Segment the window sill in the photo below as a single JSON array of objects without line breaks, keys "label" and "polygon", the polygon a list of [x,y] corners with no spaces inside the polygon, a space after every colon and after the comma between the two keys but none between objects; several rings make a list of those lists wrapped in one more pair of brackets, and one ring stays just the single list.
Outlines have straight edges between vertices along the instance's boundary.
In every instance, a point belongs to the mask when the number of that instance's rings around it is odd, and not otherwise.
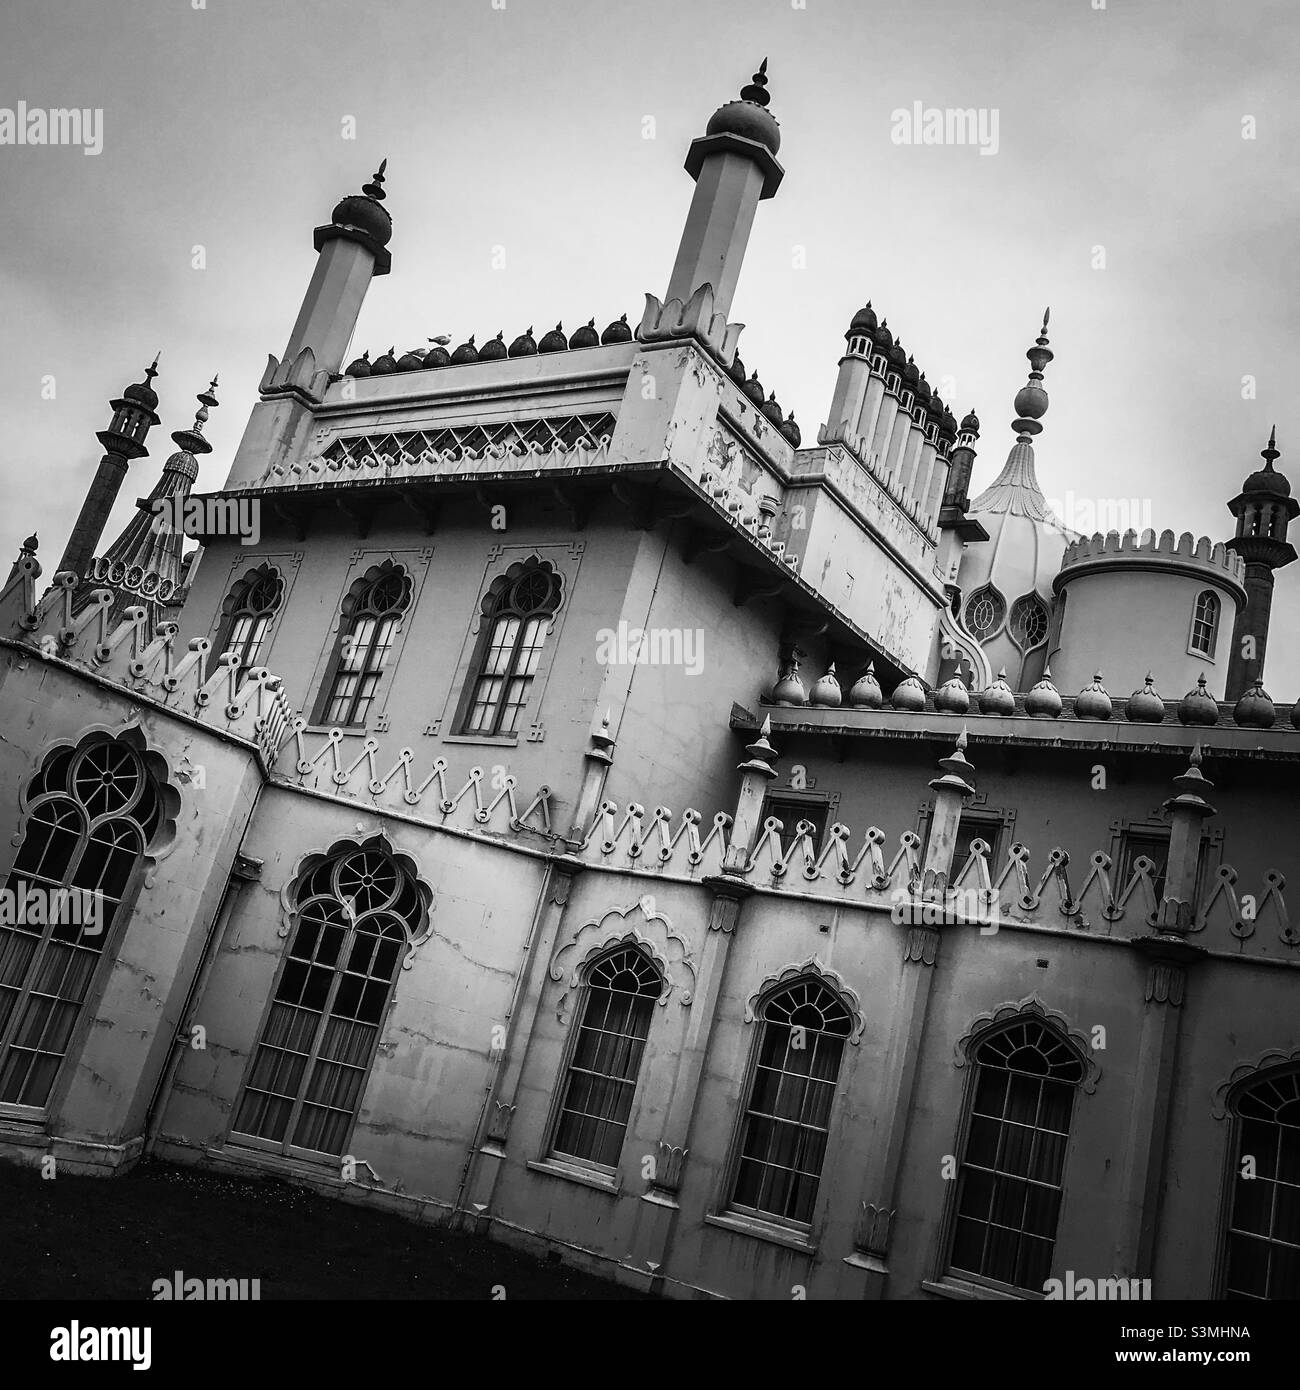
[{"label": "window sill", "polygon": [[529,1170],[546,1175],[563,1179],[615,1196],[619,1195],[621,1188],[621,1179],[617,1173],[605,1175],[595,1171],[568,1165],[553,1159],[530,1161],[525,1165]]},{"label": "window sill", "polygon": [[477,735],[445,735],[440,737],[443,743],[474,745],[480,745],[506,747],[517,747],[518,741],[518,735],[499,736]]},{"label": "window sill", "polygon": [[305,725],[302,732],[311,734],[328,735],[337,729],[345,737],[353,737],[364,738],[373,736],[375,730],[361,726],[341,726],[326,724],[313,724]]},{"label": "window sill", "polygon": [[722,1229],[779,1245],[807,1255],[815,1255],[818,1247],[796,1231],[734,1213],[706,1214],[704,1218],[705,1223]]},{"label": "window sill", "polygon": [[1035,1301],[1033,1295],[966,1280],[947,1273],[937,1280],[923,1280],[921,1286],[923,1290],[949,1299],[982,1301]]}]

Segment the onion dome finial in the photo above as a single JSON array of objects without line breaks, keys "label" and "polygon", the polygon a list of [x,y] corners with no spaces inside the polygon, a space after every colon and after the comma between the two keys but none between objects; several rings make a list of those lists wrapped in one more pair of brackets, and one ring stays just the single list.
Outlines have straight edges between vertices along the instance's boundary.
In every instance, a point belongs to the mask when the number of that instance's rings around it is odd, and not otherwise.
[{"label": "onion dome finial", "polygon": [[879,324],[870,299],[863,308],[859,309],[852,319],[845,335],[846,339],[850,339],[856,336],[869,336],[874,333]]},{"label": "onion dome finial", "polygon": [[605,345],[629,342],[632,338],[632,331],[628,323],[626,313],[623,313],[618,320],[610,323],[601,335],[601,344]]},{"label": "onion dome finial", "polygon": [[765,400],[762,386],[758,379],[756,370],[754,370],[742,389],[749,400],[761,408]]},{"label": "onion dome finial", "polygon": [[388,350],[372,363],[372,375],[391,374],[397,370],[397,363],[394,346],[390,346]]},{"label": "onion dome finial", "polygon": [[770,103],[770,95],[767,91],[768,81],[766,74],[768,60],[765,56],[756,72],[752,76],[751,83],[741,89],[741,99],[754,102],[765,107]]},{"label": "onion dome finial", "polygon": [[158,406],[158,397],[152,386],[153,380],[159,373],[158,364],[161,352],[157,352],[150,366],[146,369],[143,382],[130,385],[122,393],[125,399],[145,405],[150,411]]},{"label": "onion dome finial", "polygon": [[451,355],[450,364],[454,365],[469,364],[477,361],[479,354],[475,344],[475,335],[471,334],[466,341],[457,347]]},{"label": "onion dome finial", "polygon": [[1154,688],[1152,672],[1148,672],[1142,689],[1134,692],[1127,703],[1125,713],[1127,719],[1132,722],[1163,722],[1165,714],[1164,702]]},{"label": "onion dome finial", "polygon": [[1001,667],[996,678],[979,696],[980,713],[995,715],[1010,715],[1015,713],[1015,696],[1006,679],[1005,667]]},{"label": "onion dome finial", "polygon": [[924,709],[926,704],[926,693],[924,685],[916,676],[910,676],[901,681],[895,688],[890,697],[891,706],[896,709],[910,711],[919,711]]},{"label": "onion dome finial", "polygon": [[1180,703],[1177,711],[1179,720],[1185,725],[1212,726],[1218,722],[1219,711],[1217,703],[1209,694],[1206,688],[1206,678],[1203,673],[1198,676],[1196,689],[1188,692]]},{"label": "onion dome finial", "polygon": [[385,181],[385,174],[387,161],[385,156],[381,161],[379,166],[369,183],[363,185],[362,192],[368,197],[378,202],[382,202],[387,197],[382,186]]},{"label": "onion dome finial", "polygon": [[969,709],[969,692],[963,680],[958,676],[954,676],[935,690],[933,698],[936,711],[965,714]]},{"label": "onion dome finial", "polygon": [[880,708],[883,703],[883,693],[874,673],[874,661],[872,661],[851,688],[849,694],[850,705],[855,708]]},{"label": "onion dome finial", "polygon": [[1027,714],[1034,716],[1059,717],[1063,707],[1062,699],[1050,676],[1050,665],[1044,667],[1043,678],[1030,689],[1025,698],[1025,709]]},{"label": "onion dome finial", "polygon": [[814,685],[809,696],[811,705],[834,708],[842,705],[842,693],[834,665],[832,661],[827,671]]},{"label": "onion dome finial", "polygon": [[1279,496],[1289,497],[1291,492],[1290,482],[1285,476],[1273,469],[1273,461],[1281,456],[1276,447],[1276,425],[1271,430],[1268,445],[1260,454],[1265,461],[1265,467],[1253,473],[1246,479],[1242,489],[1243,493],[1269,493]]},{"label": "onion dome finial", "polygon": [[1042,328],[1034,346],[1025,352],[1031,367],[1027,384],[1017,394],[1013,403],[1018,417],[1011,423],[1019,438],[1028,443],[1028,438],[1041,432],[1042,426],[1039,422],[1049,407],[1049,398],[1042,385],[1044,367],[1055,358],[1048,345],[1047,328],[1051,308],[1045,311]]},{"label": "onion dome finial", "polygon": [[1076,698],[1074,710],[1076,718],[1094,718],[1104,720],[1110,718],[1112,711],[1112,703],[1108,693],[1103,686],[1101,673],[1097,672],[1091,685],[1082,690]]},{"label": "onion dome finial", "polygon": [[371,375],[372,367],[367,349],[347,367],[345,375],[354,378],[363,378]]},{"label": "onion dome finial", "polygon": [[557,322],[555,328],[543,336],[538,345],[538,353],[549,353],[567,350],[570,344],[562,328],[562,322]]},{"label": "onion dome finial", "polygon": [[801,443],[801,432],[791,411],[780,426],[781,433],[794,448],[799,448]]},{"label": "onion dome finial", "polygon": [[1248,727],[1270,728],[1276,720],[1276,711],[1271,699],[1263,689],[1262,677],[1257,677],[1251,688],[1244,693],[1234,707],[1233,716],[1236,724]]},{"label": "onion dome finial", "polygon": [[507,354],[512,358],[528,355],[535,355],[537,351],[537,344],[533,336],[533,328],[531,324],[523,334],[519,335],[511,344]]},{"label": "onion dome finial", "polygon": [[783,412],[775,397],[774,392],[770,392],[766,401],[760,407],[762,413],[771,421],[779,427],[783,422]]},{"label": "onion dome finial", "polygon": [[960,431],[963,433],[969,433],[978,438],[980,427],[980,423],[973,407],[962,420],[960,424]]},{"label": "onion dome finial", "polygon": [[423,350],[413,349],[405,352],[397,359],[396,370],[400,372],[419,370],[423,367]]},{"label": "onion dome finial", "polygon": [[504,330],[499,330],[497,335],[484,344],[478,353],[478,360],[482,361],[503,359],[507,357],[507,349],[504,339]]},{"label": "onion dome finial", "polygon": [[594,325],[594,317],[574,332],[569,341],[570,349],[584,348],[596,346],[600,343],[600,336]]}]

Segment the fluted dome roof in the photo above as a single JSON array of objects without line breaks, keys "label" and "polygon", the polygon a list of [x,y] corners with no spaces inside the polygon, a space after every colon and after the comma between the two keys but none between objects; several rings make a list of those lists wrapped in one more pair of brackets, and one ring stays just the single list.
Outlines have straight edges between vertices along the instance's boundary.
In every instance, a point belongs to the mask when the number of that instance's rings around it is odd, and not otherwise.
[{"label": "fluted dome roof", "polygon": [[146,369],[145,380],[128,386],[123,393],[124,398],[140,405],[152,412],[159,403],[158,395],[152,388],[152,380],[158,373],[156,357],[150,367]]},{"label": "fluted dome roof", "polygon": [[1243,493],[1252,494],[1265,494],[1281,497],[1289,497],[1291,493],[1291,486],[1287,478],[1273,469],[1273,461],[1281,455],[1276,448],[1276,433],[1275,425],[1271,431],[1267,448],[1261,454],[1265,461],[1265,467],[1252,473],[1245,481],[1242,488]]},{"label": "fluted dome roof", "polygon": [[562,323],[557,323],[556,327],[544,335],[538,344],[538,353],[550,353],[567,350],[569,346],[569,341],[562,329]]},{"label": "fluted dome roof", "polygon": [[386,165],[385,159],[369,184],[364,185],[361,193],[346,195],[334,208],[330,219],[334,226],[362,231],[381,247],[386,245],[391,238],[393,228],[391,218],[381,204],[385,195],[382,187]]},{"label": "fluted dome roof", "polygon": [[740,99],[726,104],[713,113],[706,126],[706,135],[731,134],[755,141],[765,147],[774,155],[778,152],[781,141],[779,125],[767,109],[770,97],[766,90],[767,83],[765,58],[749,84],[742,89]]},{"label": "fluted dome roof", "polygon": [[478,360],[483,361],[504,359],[507,355],[507,348],[505,343],[503,330],[499,330],[497,335],[486,343],[478,352]]},{"label": "fluted dome roof", "polygon": [[846,339],[863,335],[872,335],[878,327],[878,319],[869,300],[868,303],[853,316],[845,335]]},{"label": "fluted dome roof", "polygon": [[978,434],[980,427],[979,419],[972,409],[962,420],[960,426],[961,432],[968,433]]}]

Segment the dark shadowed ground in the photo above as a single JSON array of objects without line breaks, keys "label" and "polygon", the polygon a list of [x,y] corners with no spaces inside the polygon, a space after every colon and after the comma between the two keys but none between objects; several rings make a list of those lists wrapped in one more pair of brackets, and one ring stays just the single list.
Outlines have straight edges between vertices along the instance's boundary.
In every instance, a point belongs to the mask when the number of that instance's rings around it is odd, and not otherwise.
[{"label": "dark shadowed ground", "polygon": [[492,1299],[494,1286],[503,1286],[507,1300],[625,1300],[646,1297],[639,1292],[537,1259],[485,1238],[443,1230],[323,1197],[275,1178],[237,1178],[146,1161],[122,1178],[63,1176],[44,1181],[37,1170],[0,1163],[0,1299],[152,1299],[152,1282],[181,1270],[187,1278],[260,1278],[262,1299]]}]

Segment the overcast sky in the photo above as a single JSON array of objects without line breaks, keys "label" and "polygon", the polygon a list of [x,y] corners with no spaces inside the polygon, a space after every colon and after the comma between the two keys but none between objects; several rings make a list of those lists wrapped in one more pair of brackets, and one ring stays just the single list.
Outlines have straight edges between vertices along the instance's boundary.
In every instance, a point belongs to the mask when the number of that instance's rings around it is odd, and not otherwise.
[{"label": "overcast sky", "polygon": [[[112,0],[4,0],[0,13],[0,106],[103,108],[103,152],[0,145],[0,395],[8,428],[0,469],[0,554],[5,566],[33,528],[51,574],[97,462],[108,402],[162,349],[161,416],[148,459],[133,464],[108,532],[111,539],[154,480],[209,377],[222,375],[199,487],[222,484],[269,352],[281,354],[313,267],[312,229],[387,156],[393,273],[373,283],[352,350],[421,347],[432,334],[487,337],[641,315],[646,290],[663,296],[693,185],[681,167],[688,143],[766,55],[786,177],[776,199],[761,204],[731,317],[746,324],[739,352],[813,441],[828,409],[847,319],[869,297],[936,385],[950,377],[957,416],[974,406],[984,424],[972,494],[996,475],[1011,443],[1011,407],[1044,306],[1051,305],[1050,409],[1037,443],[1040,482],[1049,498],[1148,503],[1154,527],[1229,537],[1227,507],[1277,422],[1281,469],[1300,485],[1300,160],[1300,7],[1295,0],[1104,0],[805,0],[420,0]],[[997,112],[998,149],[894,144],[893,112],[914,105]],[[1279,576],[1266,685],[1277,700],[1300,699],[1300,563]]]}]

